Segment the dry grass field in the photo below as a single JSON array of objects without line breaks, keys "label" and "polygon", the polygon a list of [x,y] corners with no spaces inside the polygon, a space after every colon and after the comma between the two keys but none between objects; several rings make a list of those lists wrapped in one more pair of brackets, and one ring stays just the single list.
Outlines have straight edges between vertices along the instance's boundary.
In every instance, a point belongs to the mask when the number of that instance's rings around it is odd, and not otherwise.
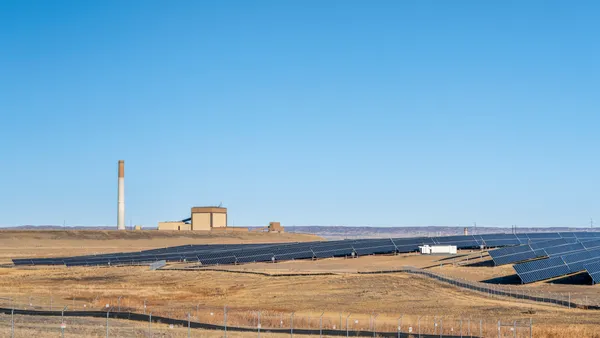
[{"label": "dry grass field", "polygon": [[18,231],[10,230],[0,230],[0,264],[10,262],[10,258],[35,257],[46,257],[132,251],[137,251],[156,248],[189,244],[224,244],[286,242],[296,241],[296,242],[324,240],[317,236],[306,234],[249,232],[215,233],[184,231],[112,231],[74,230],[68,231],[52,230],[44,231],[22,230]]},{"label": "dry grass field", "polygon": [[[323,314],[324,327],[344,326],[344,318],[351,314],[351,329],[369,329],[369,314],[377,314],[377,328],[394,331],[399,316],[403,315],[403,325],[416,327],[420,317],[423,332],[432,331],[434,316],[442,316],[445,329],[456,334],[462,317],[465,333],[468,320],[473,334],[478,334],[480,319],[485,337],[497,337],[496,321],[534,320],[534,337],[600,337],[600,315],[594,311],[518,302],[508,299],[492,299],[428,279],[402,273],[367,275],[356,272],[391,269],[407,265],[425,267],[464,278],[483,279],[506,273],[506,267],[452,267],[452,259],[436,256],[401,255],[397,256],[372,256],[355,259],[329,259],[314,261],[281,262],[276,264],[258,263],[224,268],[228,270],[270,272],[332,272],[336,275],[278,277],[222,271],[191,270],[187,271],[165,270],[151,271],[146,267],[78,268],[0,268],[0,297],[13,297],[20,304],[48,307],[51,295],[55,307],[68,305],[77,309],[102,308],[107,304],[142,313],[144,301],[154,314],[184,318],[190,313],[193,319],[205,322],[222,323],[223,309],[227,305],[230,325],[252,326],[256,324],[257,311],[261,311],[263,325],[287,327],[291,313],[295,312],[294,324],[318,328],[318,317]],[[0,232],[0,254],[3,260],[11,257],[69,255],[82,253],[83,248],[101,252],[134,250],[192,243],[257,242],[315,240],[311,235],[239,234],[192,236],[176,233],[136,233],[99,232],[94,234],[81,231],[76,233],[44,232],[29,232],[23,233]],[[597,295],[599,289],[593,286],[576,286]],[[208,331],[196,336],[212,337]],[[523,330],[518,337],[529,336]],[[517,287],[545,287],[539,285]],[[251,337],[255,334],[238,335]]]}]

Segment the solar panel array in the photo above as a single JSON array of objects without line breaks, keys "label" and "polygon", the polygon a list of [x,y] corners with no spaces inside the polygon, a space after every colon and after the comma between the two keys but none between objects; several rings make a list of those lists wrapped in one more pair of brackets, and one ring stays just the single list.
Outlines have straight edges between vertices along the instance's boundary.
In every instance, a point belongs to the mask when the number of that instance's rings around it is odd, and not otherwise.
[{"label": "solar panel array", "polygon": [[592,279],[594,284],[600,283],[600,261],[595,261],[597,262],[588,263],[583,266]]},{"label": "solar panel array", "polygon": [[[512,264],[533,259],[564,255],[570,252],[577,252],[600,246],[600,232],[594,232],[590,233],[549,233],[552,235],[530,234],[526,239],[519,233],[521,242],[527,242],[527,244],[510,247],[506,247],[490,251],[489,254],[495,265]],[[556,236],[564,236],[560,238],[552,239]]]},{"label": "solar panel array", "polygon": [[[517,264],[513,266],[523,283],[530,283],[563,276],[583,271],[587,271],[595,282],[595,276],[587,270],[588,264],[593,270],[593,263],[600,262],[600,239],[596,239],[598,236],[594,233],[586,233],[583,235],[576,233],[571,237],[565,237],[564,243],[557,240],[547,241],[514,248],[512,250],[518,252],[514,254],[502,252],[494,254],[493,260],[499,263],[503,263],[509,260],[510,257],[519,261],[526,260],[519,258],[526,257],[533,251],[533,258],[545,257],[545,258]],[[534,245],[537,249],[533,250]]]},{"label": "solar panel array", "polygon": [[[532,265],[520,265],[517,272],[524,282],[535,281],[579,268],[583,269],[586,264],[593,262],[596,252],[591,249],[600,247],[600,232],[596,233],[543,233],[521,234],[497,234],[433,237],[370,239],[308,242],[252,244],[185,245],[134,252],[65,257],[20,259],[13,259],[14,265],[50,265],[85,266],[143,265],[163,260],[169,262],[193,262],[203,266],[237,264],[255,262],[271,262],[291,260],[359,256],[377,254],[389,254],[415,252],[422,245],[456,245],[458,249],[466,249],[483,247],[504,247],[489,252],[496,264],[507,264],[502,262],[521,261],[541,257],[551,257],[549,261],[543,260],[534,261]],[[580,252],[589,252],[582,256],[573,256],[569,264],[563,260],[563,256]]]}]

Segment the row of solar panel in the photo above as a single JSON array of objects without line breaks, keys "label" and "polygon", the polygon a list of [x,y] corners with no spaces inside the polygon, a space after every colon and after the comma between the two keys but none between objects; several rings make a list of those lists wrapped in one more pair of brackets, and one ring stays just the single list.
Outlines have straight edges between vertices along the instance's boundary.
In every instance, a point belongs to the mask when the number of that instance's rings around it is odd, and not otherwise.
[{"label": "row of solar panel", "polygon": [[489,253],[495,264],[499,265],[515,263],[527,260],[582,250],[600,246],[600,241],[597,237],[577,238],[574,237],[570,238],[564,238],[546,241],[534,242],[530,244],[512,247],[506,247],[490,251]]},{"label": "row of solar panel", "polygon": [[[588,249],[582,243],[578,243],[585,249],[574,251],[568,251],[568,247],[563,254],[548,257],[550,258],[531,261],[514,265],[514,268],[523,283],[529,283],[562,276],[569,274],[580,272],[586,270],[586,264],[600,261],[600,247],[592,245],[599,245],[588,242]],[[568,244],[562,246],[575,248]]]},{"label": "row of solar panel", "polygon": [[339,247],[346,248],[350,246],[359,254],[372,254],[368,248],[376,248],[374,253],[378,253],[395,252],[398,248],[403,251],[412,251],[416,250],[419,244],[433,244],[433,241],[427,239],[417,244],[409,244],[407,249],[406,242],[414,242],[414,239],[377,239],[373,240],[341,241],[275,244],[246,246],[234,246],[229,249],[229,247],[218,246],[213,250],[205,250],[187,252],[171,253],[156,253],[146,254],[150,251],[145,251],[137,253],[128,253],[88,256],[42,259],[17,259],[13,260],[15,264],[19,265],[28,264],[38,265],[45,264],[65,264],[70,265],[73,263],[77,264],[81,262],[104,260],[108,263],[110,261],[135,261],[162,260],[160,259],[181,261],[184,260],[193,260],[197,257],[204,258],[205,255],[210,254],[234,253],[238,256],[257,255],[257,251],[283,253],[300,249],[301,251],[312,250],[316,252],[334,250]]},{"label": "row of solar panel", "polygon": [[[417,250],[419,245],[428,244],[453,244],[462,249],[477,247],[484,245],[489,247],[494,246],[519,245],[525,238],[528,242],[557,237],[569,237],[569,233],[536,233],[534,234],[499,234],[435,237],[380,239],[369,239],[349,241],[339,241],[273,244],[245,244],[223,245],[187,245],[149,250],[139,252],[56,258],[34,259],[16,259],[12,261],[17,265],[48,265],[65,264],[69,266],[84,264],[104,265],[126,262],[130,264],[138,262],[146,262],[159,260],[178,261],[204,261],[208,262],[223,257],[235,257],[243,261],[247,259],[240,257],[255,257],[271,255],[271,259],[275,256],[282,258],[287,257],[295,257],[297,252],[302,252],[301,256],[307,256],[307,252],[312,252],[314,257],[318,258],[323,255],[329,257],[339,255],[349,255],[349,248],[356,254],[363,255],[380,253],[409,252]],[[586,233],[571,233],[572,237],[587,237]],[[591,233],[595,235],[600,233]]]}]

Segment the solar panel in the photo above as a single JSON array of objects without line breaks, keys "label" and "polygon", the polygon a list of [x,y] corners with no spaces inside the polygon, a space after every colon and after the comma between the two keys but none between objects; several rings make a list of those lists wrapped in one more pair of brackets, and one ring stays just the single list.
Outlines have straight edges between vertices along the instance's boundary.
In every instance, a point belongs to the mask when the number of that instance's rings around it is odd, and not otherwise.
[{"label": "solar panel", "polygon": [[497,265],[509,264],[516,263],[537,258],[543,257],[543,255],[541,256],[532,250],[524,252],[523,252],[502,256],[498,257],[494,259],[494,263]]},{"label": "solar panel", "polygon": [[594,262],[588,263],[583,266],[592,279],[594,284],[600,283],[600,261],[596,261]]},{"label": "solar panel", "polygon": [[313,250],[315,255],[315,258],[325,258],[334,257],[347,256],[351,256],[354,251],[351,247],[348,247],[344,248],[339,248],[332,250],[327,250],[319,251]]},{"label": "solar panel", "polygon": [[512,239],[507,238],[505,239],[484,239],[484,242],[487,247],[499,247],[503,246],[520,245],[520,241],[516,238],[512,238]]},{"label": "solar panel", "polygon": [[585,250],[585,247],[580,243],[576,243],[574,244],[568,244],[551,247],[545,248],[544,249],[549,256],[553,256],[566,254],[572,252],[581,251]]},{"label": "solar panel", "polygon": [[551,258],[543,259],[534,261],[517,264],[513,266],[518,275],[521,279],[523,283],[530,283],[560,276],[571,273],[568,267],[560,257],[553,257]]},{"label": "solar panel", "polygon": [[546,233],[528,233],[527,235],[529,239],[557,239],[561,238],[560,234],[555,232],[550,232]]},{"label": "solar panel", "polygon": [[535,243],[531,243],[530,246],[533,250],[546,248],[548,247],[552,247],[562,245],[575,243],[572,241],[576,241],[576,239],[570,239],[568,242],[566,239],[562,238],[561,239],[557,239],[553,240],[536,242]]},{"label": "solar panel", "polygon": [[531,247],[527,245],[520,245],[522,246],[517,246],[501,248],[496,249],[488,252],[492,259],[503,256],[508,255],[520,253],[530,251],[532,251]]}]

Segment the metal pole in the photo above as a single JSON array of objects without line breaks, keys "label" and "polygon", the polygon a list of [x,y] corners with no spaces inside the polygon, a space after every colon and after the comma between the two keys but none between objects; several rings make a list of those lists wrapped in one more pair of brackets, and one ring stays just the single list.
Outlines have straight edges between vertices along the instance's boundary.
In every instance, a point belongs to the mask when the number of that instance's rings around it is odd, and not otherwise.
[{"label": "metal pole", "polygon": [[225,305],[224,308],[224,337],[227,338],[227,305]]},{"label": "metal pole", "polygon": [[463,321],[461,316],[460,321],[460,337],[462,338],[463,336]]},{"label": "metal pole", "polygon": [[440,338],[443,338],[443,318],[440,317]]},{"label": "metal pole", "polygon": [[106,338],[110,337],[109,336],[109,314],[111,309],[110,308],[107,310],[106,325]]},{"label": "metal pole", "polygon": [[14,338],[14,305],[13,308],[11,311],[11,338]]},{"label": "metal pole", "polygon": [[347,337],[349,337],[349,333],[348,320],[351,315],[350,313],[346,318],[346,325]]},{"label": "metal pole", "polygon": [[516,321],[514,321],[513,324],[513,335],[514,333],[513,337],[516,338],[517,334],[517,330]]},{"label": "metal pole", "polygon": [[323,312],[320,317],[319,324],[320,334],[320,338],[322,338],[322,318],[324,314],[324,312]]},{"label": "metal pole", "polygon": [[146,314],[146,299],[144,299],[144,306],[142,307],[144,307],[143,311],[145,311],[142,313]]},{"label": "metal pole", "polygon": [[530,338],[532,338],[532,318],[530,318]]},{"label": "metal pole", "polygon": [[150,312],[149,316],[149,320],[148,329],[149,337],[152,337],[151,330],[152,316],[152,312]]},{"label": "metal pole", "polygon": [[376,319],[378,316],[379,315],[375,315],[373,319],[373,337],[375,338],[376,336]]},{"label": "metal pole", "polygon": [[291,316],[290,327],[291,337],[293,338],[293,324],[294,312],[292,312]]},{"label": "metal pole", "polygon": [[258,338],[260,338],[260,331],[261,327],[260,318],[261,313],[262,312],[258,311],[258,316],[257,320],[258,322],[257,326],[258,332]]},{"label": "metal pole", "polygon": [[64,338],[64,312],[68,307],[69,306],[65,306],[62,311],[61,314],[61,332],[62,338]]},{"label": "metal pole", "polygon": [[402,319],[403,315],[401,315],[401,316],[398,320],[398,338],[400,338],[401,331],[402,325]]},{"label": "metal pole", "polygon": [[199,302],[196,307],[196,317],[199,322]]},{"label": "metal pole", "polygon": [[119,296],[118,299],[118,310],[120,313],[121,309],[120,301],[122,297],[123,296]]},{"label": "metal pole", "polygon": [[421,338],[421,335],[420,322],[421,317],[418,317],[418,337]]},{"label": "metal pole", "polygon": [[51,294],[50,301],[50,311],[52,311],[53,299],[52,295]]},{"label": "metal pole", "polygon": [[188,313],[188,338],[192,337],[191,336],[190,320],[190,313]]},{"label": "metal pole", "polygon": [[482,337],[483,337],[482,332],[482,321],[480,318],[479,325],[479,336]]},{"label": "metal pole", "polygon": [[498,338],[501,338],[501,322],[499,319],[498,323],[498,327],[497,330],[498,334]]}]

